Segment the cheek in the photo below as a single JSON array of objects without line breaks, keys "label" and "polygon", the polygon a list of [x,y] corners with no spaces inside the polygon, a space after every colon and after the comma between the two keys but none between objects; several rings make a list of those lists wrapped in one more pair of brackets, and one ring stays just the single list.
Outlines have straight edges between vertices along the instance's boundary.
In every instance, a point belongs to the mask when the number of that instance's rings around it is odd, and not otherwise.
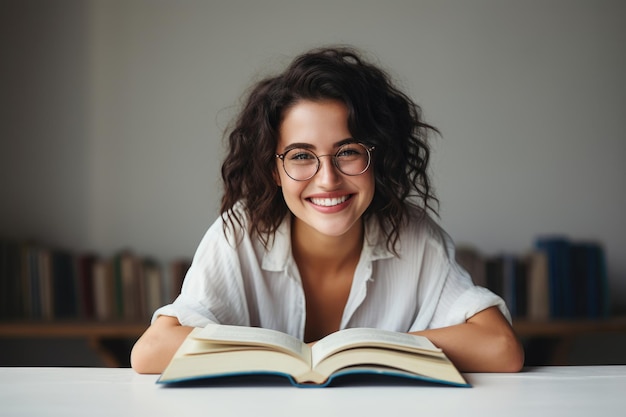
[{"label": "cheek", "polygon": [[296,202],[300,201],[301,196],[304,191],[307,185],[300,182],[294,181],[288,178],[282,178],[282,175],[280,179],[282,185],[281,186],[283,197],[288,206],[292,206]]}]

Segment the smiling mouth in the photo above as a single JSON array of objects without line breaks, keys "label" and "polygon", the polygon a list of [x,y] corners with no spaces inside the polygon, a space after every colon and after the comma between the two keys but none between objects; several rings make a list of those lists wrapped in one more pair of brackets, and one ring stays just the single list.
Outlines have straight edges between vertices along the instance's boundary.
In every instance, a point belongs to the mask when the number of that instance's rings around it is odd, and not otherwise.
[{"label": "smiling mouth", "polygon": [[352,195],[345,195],[340,197],[334,198],[310,198],[309,201],[310,201],[314,204],[319,206],[330,207],[338,205],[343,203],[352,197],[350,196]]}]

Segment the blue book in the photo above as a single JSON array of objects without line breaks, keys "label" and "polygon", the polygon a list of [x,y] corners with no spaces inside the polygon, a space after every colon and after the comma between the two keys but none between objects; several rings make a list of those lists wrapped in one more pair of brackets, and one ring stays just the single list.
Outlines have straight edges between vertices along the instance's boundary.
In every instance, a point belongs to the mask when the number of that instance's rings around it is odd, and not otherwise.
[{"label": "blue book", "polygon": [[587,318],[604,318],[608,316],[608,279],[606,271],[605,257],[603,247],[596,243],[587,243],[583,245],[585,252],[584,279],[583,286],[586,297],[585,311]]}]

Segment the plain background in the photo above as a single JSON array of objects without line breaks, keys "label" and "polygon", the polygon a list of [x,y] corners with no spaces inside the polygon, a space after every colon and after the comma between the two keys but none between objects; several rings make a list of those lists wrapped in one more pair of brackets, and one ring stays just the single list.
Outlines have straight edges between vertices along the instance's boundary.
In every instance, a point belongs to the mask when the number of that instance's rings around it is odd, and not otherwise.
[{"label": "plain background", "polygon": [[308,48],[326,44],[351,44],[366,51],[369,57],[383,66],[422,107],[426,120],[441,129],[442,137],[433,139],[433,179],[441,204],[441,223],[458,244],[470,243],[486,254],[505,252],[521,254],[529,250],[538,235],[558,233],[576,240],[600,240],[607,251],[613,311],[626,311],[626,237],[623,216],[626,211],[626,2],[605,0],[470,0],[356,1],[324,0],[211,1],[113,0],[0,1],[0,236],[33,239],[79,251],[93,250],[105,256],[127,247],[166,263],[178,257],[191,257],[202,235],[218,214],[223,132],[240,104],[239,99],[252,82],[283,67],[291,58]]}]

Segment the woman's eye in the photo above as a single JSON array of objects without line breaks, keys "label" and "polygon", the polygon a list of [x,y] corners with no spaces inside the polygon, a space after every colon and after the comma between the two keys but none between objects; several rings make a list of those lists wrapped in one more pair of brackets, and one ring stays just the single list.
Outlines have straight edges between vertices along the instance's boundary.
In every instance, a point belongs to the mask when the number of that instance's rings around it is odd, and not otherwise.
[{"label": "woman's eye", "polygon": [[295,160],[311,160],[316,158],[309,152],[305,151],[299,151],[295,150],[297,151],[292,151],[290,154],[290,158],[288,159]]},{"label": "woman's eye", "polygon": [[341,148],[337,154],[337,157],[346,157],[357,156],[361,154],[361,150],[357,147],[349,146],[351,147]]}]

